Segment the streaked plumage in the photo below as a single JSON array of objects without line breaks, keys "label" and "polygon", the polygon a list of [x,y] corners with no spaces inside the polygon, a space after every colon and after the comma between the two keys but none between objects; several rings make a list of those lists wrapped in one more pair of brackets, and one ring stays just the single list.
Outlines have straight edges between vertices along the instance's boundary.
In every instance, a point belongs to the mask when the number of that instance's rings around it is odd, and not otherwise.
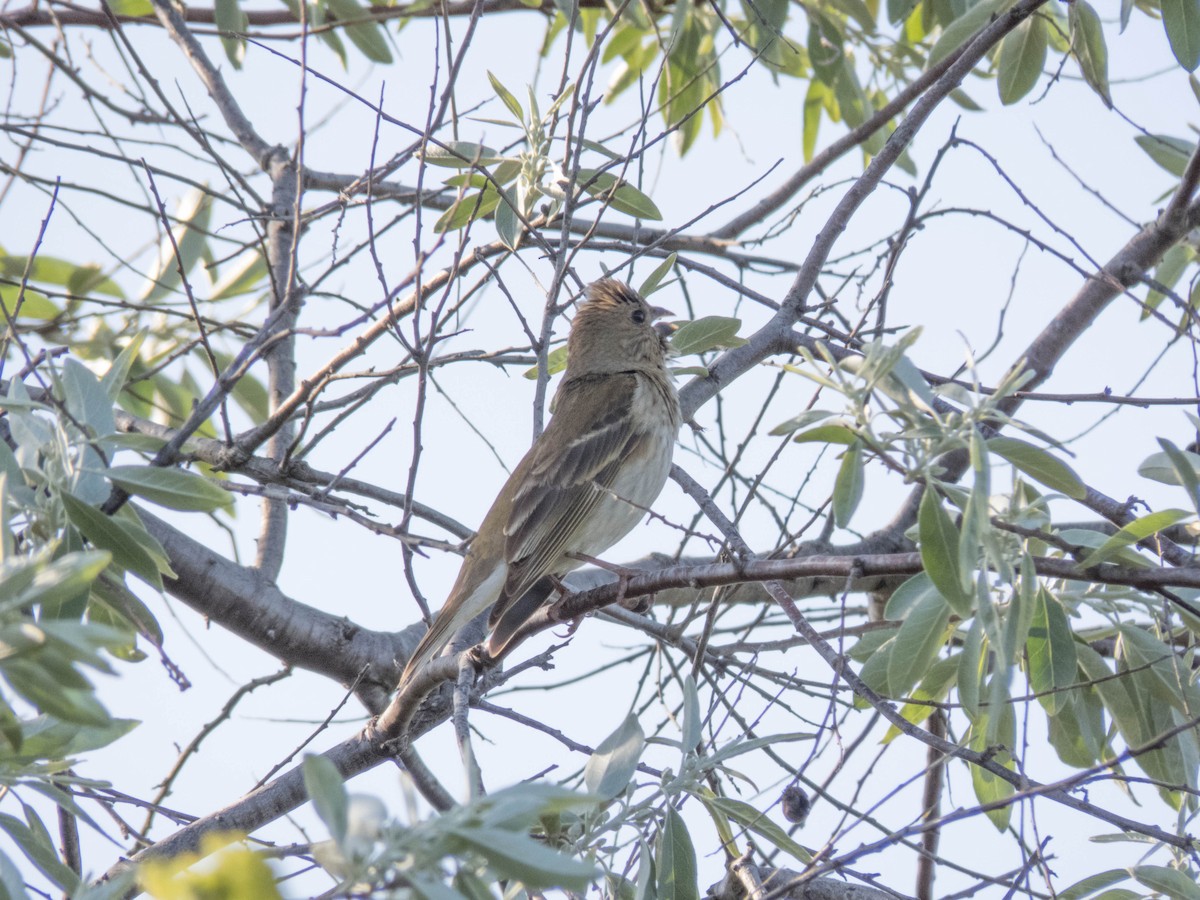
[{"label": "streaked plumage", "polygon": [[551,405],[553,419],[507,480],[483,521],[446,602],[406,666],[402,682],[441,650],[462,626],[491,606],[486,652],[494,658],[502,654],[518,630],[552,593],[553,581],[583,564],[571,554],[598,557],[642,519],[665,483],[681,419],[676,392],[665,367],[666,345],[651,323],[664,312],[648,305],[631,287],[606,278],[591,285],[570,329],[566,372]]}]

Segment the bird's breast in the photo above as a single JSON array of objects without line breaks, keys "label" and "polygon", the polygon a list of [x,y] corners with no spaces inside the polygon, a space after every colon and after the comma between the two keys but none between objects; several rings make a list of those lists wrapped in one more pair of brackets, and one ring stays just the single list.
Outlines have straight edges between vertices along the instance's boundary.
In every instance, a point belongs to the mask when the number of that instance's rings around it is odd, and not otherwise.
[{"label": "bird's breast", "polygon": [[631,402],[631,422],[642,423],[641,439],[633,442],[633,449],[625,458],[610,487],[605,490],[593,515],[589,516],[589,526],[578,535],[572,552],[598,556],[623,537],[645,516],[663,488],[670,469],[674,445],[678,432],[678,405],[670,385],[659,386],[647,377],[639,377]]}]

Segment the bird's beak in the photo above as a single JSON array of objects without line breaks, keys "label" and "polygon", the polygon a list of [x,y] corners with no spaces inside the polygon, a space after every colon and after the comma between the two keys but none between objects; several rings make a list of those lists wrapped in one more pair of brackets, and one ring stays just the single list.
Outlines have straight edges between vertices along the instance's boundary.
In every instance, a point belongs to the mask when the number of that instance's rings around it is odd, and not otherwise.
[{"label": "bird's beak", "polygon": [[665,317],[674,317],[674,313],[667,309],[651,305],[650,310],[652,322]]}]

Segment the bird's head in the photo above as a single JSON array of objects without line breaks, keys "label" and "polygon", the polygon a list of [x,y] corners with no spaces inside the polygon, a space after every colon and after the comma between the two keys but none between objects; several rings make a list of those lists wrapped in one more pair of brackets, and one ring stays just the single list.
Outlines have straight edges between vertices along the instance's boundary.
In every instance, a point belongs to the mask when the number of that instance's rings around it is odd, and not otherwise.
[{"label": "bird's head", "polygon": [[579,307],[572,324],[568,340],[567,370],[572,375],[603,374],[635,370],[661,370],[667,355],[666,339],[654,326],[654,320],[670,314],[667,310],[648,304],[634,289],[619,281],[606,278],[588,285],[586,301]]}]

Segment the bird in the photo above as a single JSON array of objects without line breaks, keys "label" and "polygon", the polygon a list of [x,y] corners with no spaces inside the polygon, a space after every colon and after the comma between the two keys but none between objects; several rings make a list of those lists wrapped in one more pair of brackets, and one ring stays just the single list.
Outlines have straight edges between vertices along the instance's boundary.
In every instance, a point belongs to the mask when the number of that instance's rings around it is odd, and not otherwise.
[{"label": "bird", "polygon": [[441,652],[458,630],[490,607],[486,655],[495,660],[504,654],[521,626],[554,594],[562,576],[599,555],[631,531],[656,500],[667,478],[681,421],[678,397],[666,361],[669,354],[666,336],[653,323],[670,312],[651,305],[628,284],[605,277],[589,285],[573,319],[568,336],[566,371],[551,403],[552,419],[505,482],[471,543],[448,598],[407,662],[400,684],[404,686],[423,665]]}]

